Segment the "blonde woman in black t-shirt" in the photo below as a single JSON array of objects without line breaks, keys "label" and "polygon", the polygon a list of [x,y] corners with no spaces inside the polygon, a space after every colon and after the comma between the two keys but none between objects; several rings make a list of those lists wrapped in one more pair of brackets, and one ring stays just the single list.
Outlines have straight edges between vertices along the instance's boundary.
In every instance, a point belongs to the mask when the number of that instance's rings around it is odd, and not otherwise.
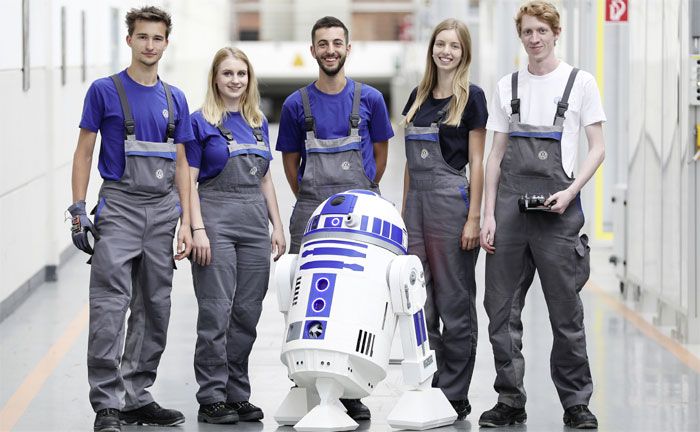
[{"label": "blonde woman in black t-shirt", "polygon": [[[433,386],[442,389],[462,420],[471,412],[468,395],[477,343],[476,289],[475,270],[479,247],[480,213],[483,182],[482,162],[486,132],[487,106],[483,91],[479,87],[469,83],[469,69],[471,61],[471,39],[466,25],[458,20],[446,19],[434,29],[428,48],[425,74],[419,85],[412,93],[404,110],[406,127],[405,136],[407,162],[405,171],[403,212],[408,232],[408,251],[421,259],[425,274],[427,297],[425,308],[430,346],[436,353],[438,370],[434,377]],[[468,163],[470,180],[465,177]]]}]

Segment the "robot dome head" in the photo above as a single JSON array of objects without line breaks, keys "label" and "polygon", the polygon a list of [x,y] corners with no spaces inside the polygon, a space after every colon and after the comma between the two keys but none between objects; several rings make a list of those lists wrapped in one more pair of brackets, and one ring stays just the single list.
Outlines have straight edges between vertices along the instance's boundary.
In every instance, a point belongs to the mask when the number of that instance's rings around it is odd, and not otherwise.
[{"label": "robot dome head", "polygon": [[308,221],[302,241],[304,243],[316,238],[343,238],[366,242],[382,247],[399,255],[407,254],[407,234],[405,226],[400,214],[393,204],[372,191],[359,189],[346,191],[331,196],[317,207]]}]

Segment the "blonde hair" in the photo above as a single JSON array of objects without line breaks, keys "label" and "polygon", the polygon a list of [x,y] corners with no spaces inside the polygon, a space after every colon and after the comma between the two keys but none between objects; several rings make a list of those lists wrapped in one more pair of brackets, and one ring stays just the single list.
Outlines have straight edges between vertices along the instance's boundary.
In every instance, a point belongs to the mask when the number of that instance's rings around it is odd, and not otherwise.
[{"label": "blonde hair", "polygon": [[234,58],[242,61],[246,64],[248,71],[248,84],[246,90],[241,97],[240,106],[240,111],[243,117],[251,127],[261,127],[263,120],[263,114],[259,107],[260,101],[260,96],[256,77],[251,63],[248,58],[242,50],[231,47],[226,47],[218,50],[215,55],[212,61],[208,76],[208,86],[204,102],[201,108],[202,114],[206,121],[217,126],[224,122],[227,111],[224,102],[216,85],[216,77],[221,63],[228,58]]},{"label": "blonde hair", "polygon": [[522,19],[524,15],[528,15],[546,23],[551,27],[552,31],[556,34],[561,30],[560,23],[560,16],[555,6],[549,2],[534,0],[522,5],[519,10],[515,18],[516,29],[519,37],[520,37],[522,25]]},{"label": "blonde hair", "polygon": [[461,21],[454,19],[446,19],[436,26],[431,37],[427,52],[426,66],[424,75],[417,89],[416,97],[406,116],[405,122],[410,122],[437,84],[437,68],[432,56],[433,47],[437,36],[440,32],[447,30],[455,30],[462,49],[462,56],[453,79],[452,86],[453,97],[449,103],[445,124],[452,126],[459,126],[465,108],[469,97],[469,69],[471,61],[471,38],[467,26]]}]

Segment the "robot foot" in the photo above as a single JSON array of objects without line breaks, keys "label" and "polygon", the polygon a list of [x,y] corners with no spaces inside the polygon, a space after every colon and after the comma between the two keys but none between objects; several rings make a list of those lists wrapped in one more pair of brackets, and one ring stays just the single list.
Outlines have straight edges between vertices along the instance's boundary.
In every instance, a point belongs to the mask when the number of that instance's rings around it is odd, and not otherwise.
[{"label": "robot foot", "polygon": [[300,421],[314,406],[318,405],[320,401],[317,393],[310,389],[299,387],[292,387],[275,414],[274,419],[281,425],[294,425]]},{"label": "robot foot", "polygon": [[316,381],[316,389],[321,402],[315,407],[294,426],[294,429],[300,432],[320,432],[347,431],[356,429],[359,425],[346,414],[345,410],[339,400],[339,398],[343,393],[343,386],[339,383],[331,378],[318,378]]},{"label": "robot foot", "polygon": [[398,429],[422,430],[450,425],[457,419],[457,414],[452,406],[441,390],[437,388],[424,388],[405,391],[396,405],[387,418],[388,424],[392,427]]}]

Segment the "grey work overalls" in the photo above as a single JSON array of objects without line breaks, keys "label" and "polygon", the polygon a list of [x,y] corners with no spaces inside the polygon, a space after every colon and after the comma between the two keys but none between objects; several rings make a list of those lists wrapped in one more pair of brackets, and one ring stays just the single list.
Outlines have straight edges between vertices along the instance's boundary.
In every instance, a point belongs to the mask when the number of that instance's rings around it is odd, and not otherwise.
[{"label": "grey work overalls", "polygon": [[[437,115],[437,120],[428,127],[419,127],[409,124],[405,132],[405,145],[409,176],[409,184],[404,215],[408,236],[408,253],[416,255],[421,259],[425,275],[427,299],[425,305],[426,322],[431,349],[435,350],[438,370],[433,380],[433,386],[442,389],[448,399],[453,400],[467,399],[469,387],[473,373],[477,342],[477,319],[475,301],[476,293],[475,268],[479,248],[465,251],[460,248],[461,235],[466,222],[469,209],[469,185],[465,175],[466,169],[459,171],[446,163],[442,155],[439,139],[439,130],[445,111],[441,110]],[[440,320],[444,327],[440,331]]]},{"label": "grey work overalls", "polygon": [[293,210],[290,220],[290,235],[291,239],[290,254],[298,253],[305,228],[311,215],[318,205],[333,194],[353,189],[368,189],[379,193],[378,185],[368,178],[364,170],[361,149],[361,137],[359,131],[360,118],[359,113],[362,83],[355,82],[352,109],[350,117],[350,131],[348,136],[334,139],[318,139],[315,135],[315,120],[312,114],[309,98],[306,88],[300,89],[304,111],[306,136],[305,141],[306,157],[305,168],[301,182],[296,204]]},{"label": "grey work overalls", "polygon": [[200,183],[199,190],[202,217],[210,243],[212,260],[209,266],[201,266],[192,261],[193,281],[199,308],[197,327],[197,338],[194,362],[195,375],[200,387],[196,397],[200,405],[223,401],[234,402],[249,400],[250,388],[248,373],[248,358],[256,337],[256,328],[262,309],[262,304],[268,285],[271,249],[267,205],[261,190],[261,181],[268,170],[271,154],[263,140],[262,129],[254,128],[257,143],[237,143],[229,130],[220,125],[219,130],[228,142],[229,158],[221,174]]},{"label": "grey work overalls", "polygon": [[[88,350],[88,378],[90,386],[90,400],[95,411],[106,408],[121,408],[121,394],[125,392],[123,409],[132,410],[152,402],[153,398],[146,389],[154,383],[158,364],[165,345],[170,312],[170,299],[174,263],[172,246],[175,228],[181,212],[179,203],[173,189],[176,162],[175,127],[172,95],[169,86],[162,81],[167,101],[168,124],[165,136],[167,142],[149,142],[137,140],[135,134],[135,124],[123,85],[118,75],[112,77],[118,93],[124,116],[125,128],[125,170],[120,181],[104,181],[99,194],[99,202],[95,212],[95,223],[101,238],[95,245],[90,278],[90,316]],[[127,307],[130,311],[125,342],[123,333]]]},{"label": "grey work overalls", "polygon": [[514,407],[525,407],[526,393],[523,385],[524,359],[521,352],[523,327],[520,317],[526,295],[537,269],[547,305],[554,338],[550,360],[551,375],[564,409],[580,404],[588,405],[592,390],[592,380],[587,356],[583,317],[583,307],[578,294],[590,275],[588,237],[579,235],[584,219],[579,197],[573,200],[563,214],[538,211],[520,213],[517,202],[520,195],[537,193],[547,196],[567,188],[574,181],[563,170],[561,159],[561,139],[568,100],[578,69],[573,69],[558,107],[553,126],[536,126],[520,122],[520,101],[517,96],[518,77],[517,72],[512,75],[512,98],[508,145],[502,161],[495,211],[496,229],[494,242],[495,254],[486,256],[486,284],[484,305],[489,318],[489,333],[494,353],[497,376],[493,386],[499,395],[499,401]]}]

